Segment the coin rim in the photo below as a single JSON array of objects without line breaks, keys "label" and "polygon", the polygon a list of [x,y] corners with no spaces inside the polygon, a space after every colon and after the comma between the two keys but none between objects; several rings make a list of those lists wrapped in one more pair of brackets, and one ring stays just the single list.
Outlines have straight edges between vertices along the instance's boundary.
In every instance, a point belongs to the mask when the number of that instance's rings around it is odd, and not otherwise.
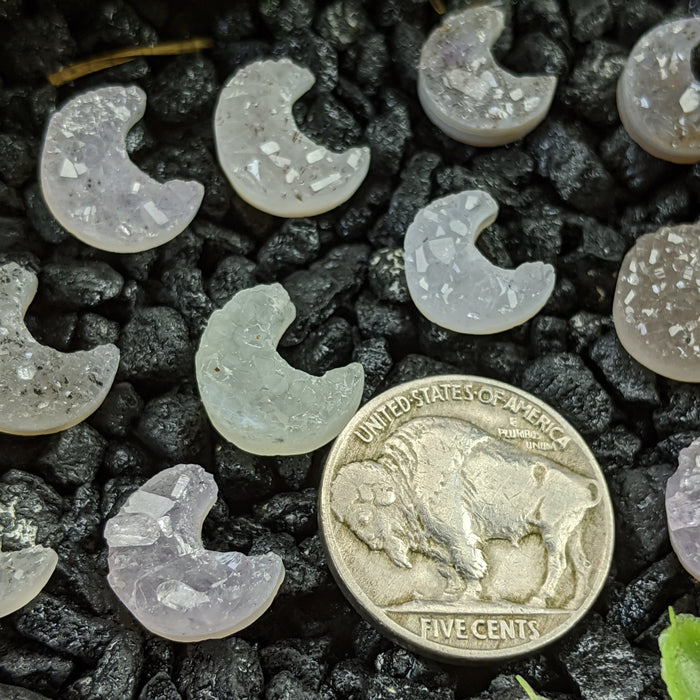
[{"label": "coin rim", "polygon": [[[393,641],[418,653],[441,661],[462,664],[487,661],[504,662],[530,654],[550,645],[569,633],[582,618],[590,611],[605,585],[611,568],[615,542],[615,523],[613,507],[605,475],[586,441],[570,422],[551,406],[535,396],[515,386],[500,381],[474,375],[445,374],[429,376],[393,386],[374,397],[358,410],[334,441],[324,463],[318,495],[318,526],[328,566],[338,586],[357,612]],[[324,520],[330,517],[330,483],[331,464],[336,462],[342,444],[359,420],[374,410],[377,405],[386,401],[385,396],[398,390],[405,391],[430,383],[464,382],[485,383],[523,395],[544,409],[564,427],[570,430],[578,441],[584,455],[599,472],[603,495],[600,502],[608,523],[607,532],[609,543],[605,567],[599,571],[597,585],[592,586],[584,604],[574,613],[561,630],[548,634],[545,641],[534,640],[511,649],[491,651],[483,650],[461,650],[420,638],[416,635],[409,636],[410,632],[383,613],[377,613],[378,607],[358,584],[354,592],[345,581],[342,573],[343,569],[348,579],[355,581],[356,577],[340,557],[334,557],[329,542],[332,538],[330,524],[326,527]]]}]

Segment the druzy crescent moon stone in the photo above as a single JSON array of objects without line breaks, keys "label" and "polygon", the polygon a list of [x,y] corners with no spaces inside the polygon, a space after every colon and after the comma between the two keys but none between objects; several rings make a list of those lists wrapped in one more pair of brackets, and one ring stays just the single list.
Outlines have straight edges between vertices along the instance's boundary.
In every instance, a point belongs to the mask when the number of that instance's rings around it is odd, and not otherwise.
[{"label": "druzy crescent moon stone", "polygon": [[285,576],[281,559],[274,553],[249,557],[239,552],[215,552],[204,549],[201,538],[202,523],[216,499],[218,489],[212,476],[199,465],[180,464],[159,472],[130,496],[117,514],[106,523],[105,538],[109,547],[109,584],[121,601],[142,624],[153,633],[175,641],[191,642],[228,636],[252,623],[270,606]]},{"label": "druzy crescent moon stone", "polygon": [[419,211],[406,233],[404,244],[405,270],[410,295],[420,312],[437,325],[462,333],[479,334],[497,333],[525,322],[542,308],[553,291],[555,279],[553,266],[539,261],[523,263],[513,271],[495,266],[476,248],[475,242],[482,230],[495,221],[498,211],[498,204],[488,193],[473,189],[435,200]]},{"label": "druzy crescent moon stone", "polygon": [[260,210],[280,217],[299,217],[320,214],[336,207],[351,197],[365,178],[371,161],[368,147],[355,147],[338,154],[314,142],[301,132],[294,119],[292,109],[294,102],[312,87],[315,78],[311,72],[287,59],[258,61],[242,68],[230,78],[220,94],[215,113],[214,128],[219,161],[233,187],[242,199]]},{"label": "druzy crescent moon stone", "polygon": [[144,115],[147,95],[137,86],[110,86],[83,93],[71,99],[51,117],[47,127],[40,162],[40,181],[44,198],[51,212],[61,225],[83,242],[100,249],[120,253],[132,253],[147,250],[165,243],[181,233],[197,213],[204,194],[204,187],[196,181],[171,180],[160,184],[140,170],[128,157],[125,142],[126,134]]},{"label": "druzy crescent moon stone", "polygon": [[700,382],[700,224],[684,224],[671,227],[662,227],[658,231],[640,236],[625,257],[618,275],[613,305],[613,320],[617,334],[624,348],[639,362],[658,374],[680,381]]},{"label": "druzy crescent moon stone", "polygon": [[90,350],[64,353],[39,343],[30,334],[24,322],[24,315],[37,290],[37,275],[13,263],[0,266],[0,431],[20,435],[37,435],[64,430],[82,421],[98,408],[108,393],[117,372],[120,354],[114,345],[100,345]]},{"label": "druzy crescent moon stone", "polygon": [[688,447],[680,451],[678,470],[667,480],[666,493],[666,509],[670,541],[681,563],[687,571],[700,581],[700,437]]},{"label": "druzy crescent moon stone", "polygon": [[238,293],[221,309],[213,313],[203,333],[195,359],[197,381],[204,406],[213,425],[226,439],[248,452],[263,455],[288,455],[310,452],[332,440],[352,417],[360,403],[364,382],[363,366],[356,363],[330,370],[320,377],[311,375],[290,366],[277,352],[277,344],[297,313],[284,287],[276,283],[245,289]]},{"label": "druzy crescent moon stone", "polygon": [[700,18],[687,18],[658,25],[642,36],[633,48],[618,82],[617,93],[618,110],[623,124],[632,139],[653,156],[676,163],[693,163],[700,160],[700,83],[692,72],[692,52],[700,40]]},{"label": "druzy crescent moon stone", "polygon": [[552,103],[557,83],[555,76],[516,76],[498,65],[491,54],[491,48],[504,29],[504,15],[500,10],[486,5],[467,8],[460,12],[448,15],[440,26],[433,31],[422,48],[418,72],[418,96],[427,116],[437,127],[456,140],[475,146],[498,146],[515,141],[533,130],[545,117]]},{"label": "druzy crescent moon stone", "polygon": [[32,600],[45,586],[55,569],[58,559],[57,554],[52,549],[37,545],[17,551],[0,552],[0,617],[7,615],[19,609]]}]

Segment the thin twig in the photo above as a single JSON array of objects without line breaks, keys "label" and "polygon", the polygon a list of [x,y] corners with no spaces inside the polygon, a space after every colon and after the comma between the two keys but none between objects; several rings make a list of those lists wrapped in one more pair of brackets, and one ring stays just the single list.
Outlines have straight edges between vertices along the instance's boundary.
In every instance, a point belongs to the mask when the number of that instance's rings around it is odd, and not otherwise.
[{"label": "thin twig", "polygon": [[55,86],[59,86],[76,79],[114,66],[120,65],[141,56],[174,55],[189,53],[212,47],[213,43],[212,39],[199,37],[188,40],[167,42],[153,46],[135,47],[115,51],[101,56],[95,57],[67,66],[56,72],[47,75],[48,81]]},{"label": "thin twig", "polygon": [[442,15],[446,13],[446,8],[442,0],[430,0],[431,5],[436,12]]}]

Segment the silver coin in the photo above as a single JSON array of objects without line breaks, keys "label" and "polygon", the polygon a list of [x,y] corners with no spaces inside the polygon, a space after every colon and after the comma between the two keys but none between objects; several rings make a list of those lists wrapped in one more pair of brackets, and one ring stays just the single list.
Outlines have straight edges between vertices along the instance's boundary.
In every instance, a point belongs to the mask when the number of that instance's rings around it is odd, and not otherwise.
[{"label": "silver coin", "polygon": [[319,496],[319,523],[330,567],[342,590],[360,613],[392,639],[423,654],[451,662],[498,661],[533,652],[562,636],[584,616],[605,584],[613,551],[614,525],[612,507],[603,474],[584,440],[562,416],[537,398],[507,384],[478,377],[453,375],[431,377],[394,387],[365,405],[337,438],[325,465]]}]

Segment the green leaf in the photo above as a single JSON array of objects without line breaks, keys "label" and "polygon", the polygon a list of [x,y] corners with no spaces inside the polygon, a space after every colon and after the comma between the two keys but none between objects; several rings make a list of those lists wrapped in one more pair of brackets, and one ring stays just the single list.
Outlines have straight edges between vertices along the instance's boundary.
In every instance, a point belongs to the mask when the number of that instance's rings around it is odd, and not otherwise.
[{"label": "green leaf", "polygon": [[537,695],[530,685],[520,675],[516,675],[516,679],[523,688],[528,696],[529,700],[547,700],[539,695]]},{"label": "green leaf", "polygon": [[670,626],[662,631],[659,638],[659,647],[662,655],[661,666],[661,674],[672,700],[697,700],[700,687],[700,619],[688,614],[675,615],[673,609],[669,607]]}]

